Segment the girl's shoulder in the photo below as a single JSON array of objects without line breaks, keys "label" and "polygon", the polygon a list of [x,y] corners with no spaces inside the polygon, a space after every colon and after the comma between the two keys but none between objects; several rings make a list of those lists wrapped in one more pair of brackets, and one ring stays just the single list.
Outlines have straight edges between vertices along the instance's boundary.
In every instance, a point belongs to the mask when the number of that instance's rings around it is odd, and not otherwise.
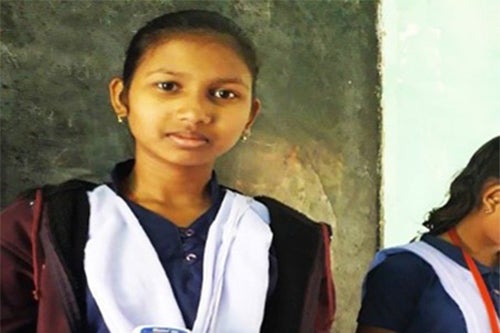
[{"label": "girl's shoulder", "polygon": [[20,205],[28,203],[32,206],[36,197],[36,193],[40,190],[42,194],[42,198],[46,199],[51,198],[54,196],[67,194],[69,193],[86,192],[94,188],[99,185],[85,180],[75,179],[71,179],[64,182],[57,184],[47,184],[30,188],[19,193],[14,201],[4,209],[2,211],[7,211],[16,207]]},{"label": "girl's shoulder", "polygon": [[400,279],[407,283],[413,282],[411,280],[424,281],[435,276],[434,270],[426,261],[416,254],[410,251],[402,250],[402,251],[389,254],[384,260],[369,272],[369,276],[376,280],[380,279],[380,280],[384,281]]},{"label": "girl's shoulder", "polygon": [[[257,195],[252,198],[264,206],[268,211],[270,219],[270,224],[273,231],[285,231],[287,230],[291,233],[295,233],[299,230],[303,230],[306,232],[319,233],[321,234],[323,229],[328,231],[330,238],[332,234],[331,227],[326,221],[322,222],[316,221],[309,217],[305,214],[294,208],[274,198],[263,195]],[[225,189],[232,191],[238,194],[246,195],[233,188],[225,186],[221,186]]]},{"label": "girl's shoulder", "polygon": [[432,287],[433,283],[437,278],[431,266],[416,254],[405,250],[398,252],[392,252],[376,265],[369,270],[363,283],[363,290],[362,305],[358,315],[358,323],[363,325],[379,327],[399,332],[404,331],[415,316],[417,305],[427,289]]},{"label": "girl's shoulder", "polygon": [[384,301],[386,303],[396,302],[395,308],[402,306],[401,304],[412,300],[414,303],[428,287],[434,284],[438,278],[432,266],[418,255],[402,248],[401,251],[388,251],[387,255],[383,252],[384,256],[380,257],[378,253],[363,282],[363,298],[368,303],[375,303]]},{"label": "girl's shoulder", "polygon": [[293,221],[290,223],[296,223],[298,228],[315,229],[321,228],[321,225],[327,225],[329,229],[328,223],[324,223],[315,221],[303,213],[288,205],[276,199],[266,196],[257,196],[253,198],[263,204],[269,211],[271,219],[271,223],[280,223],[279,221],[287,222],[288,221]]},{"label": "girl's shoulder", "polygon": [[0,218],[2,231],[1,236],[3,245],[12,242],[17,243],[21,242],[30,235],[35,215],[39,213],[35,212],[36,208],[48,207],[52,216],[58,214],[52,214],[55,210],[64,211],[68,211],[70,207],[75,207],[75,203],[79,201],[84,201],[86,197],[86,193],[97,185],[86,181],[73,179],[57,185],[44,185],[21,192],[15,200],[1,211]]},{"label": "girl's shoulder", "polygon": [[66,195],[80,193],[85,193],[95,188],[98,184],[78,179],[72,179],[62,183],[54,185],[50,184],[46,185],[41,188],[45,198],[52,198],[53,196]]}]

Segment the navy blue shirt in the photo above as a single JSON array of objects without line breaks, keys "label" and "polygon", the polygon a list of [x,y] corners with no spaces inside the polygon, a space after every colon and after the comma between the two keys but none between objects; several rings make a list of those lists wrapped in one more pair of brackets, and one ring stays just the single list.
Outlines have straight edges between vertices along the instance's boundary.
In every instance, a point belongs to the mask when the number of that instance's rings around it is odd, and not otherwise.
[{"label": "navy blue shirt", "polygon": [[[411,252],[401,252],[389,256],[385,261],[368,273],[366,280],[366,291],[358,317],[358,324],[382,328],[402,333],[467,333],[465,320],[458,306],[445,291],[432,267],[417,255]],[[500,280],[499,267],[490,268],[475,262],[489,290],[498,314],[499,313],[500,297]],[[422,240],[440,251],[460,265],[467,269],[467,265],[459,248],[435,236],[429,235],[424,235]]]},{"label": "navy blue shirt", "polygon": [[188,228],[180,228],[167,219],[129,200],[126,201],[143,228],[150,240],[170,281],[173,291],[187,327],[192,328],[196,315],[199,302],[202,279],[204,249],[209,229],[220,207],[223,197],[224,190],[218,184],[214,174],[209,184],[210,196],[213,202],[210,208],[193,222]]},{"label": "navy blue shirt", "polygon": [[[204,249],[209,229],[218,212],[224,197],[225,189],[218,182],[214,172],[208,186],[212,204],[210,208],[193,222],[188,228],[180,228],[167,219],[125,198],[124,199],[127,203],[140,223],[152,244],[168,277],[187,328],[192,329],[195,320],[201,293]],[[109,333],[95,300],[87,287],[87,312],[88,332],[97,333]],[[116,191],[118,185],[132,170],[134,161],[130,160],[125,162],[117,164],[112,173],[112,183],[108,185]],[[273,291],[277,280],[277,265],[275,256],[270,253],[270,281],[268,294]]]}]

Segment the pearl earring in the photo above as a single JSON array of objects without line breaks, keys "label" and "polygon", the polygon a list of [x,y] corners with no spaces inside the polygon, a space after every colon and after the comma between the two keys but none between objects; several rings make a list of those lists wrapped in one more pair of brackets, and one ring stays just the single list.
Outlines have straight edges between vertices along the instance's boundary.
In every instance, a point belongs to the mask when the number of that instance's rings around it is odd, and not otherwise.
[{"label": "pearl earring", "polygon": [[249,138],[251,135],[251,130],[249,129],[245,129],[242,134],[241,136],[241,140],[242,142],[246,142]]}]

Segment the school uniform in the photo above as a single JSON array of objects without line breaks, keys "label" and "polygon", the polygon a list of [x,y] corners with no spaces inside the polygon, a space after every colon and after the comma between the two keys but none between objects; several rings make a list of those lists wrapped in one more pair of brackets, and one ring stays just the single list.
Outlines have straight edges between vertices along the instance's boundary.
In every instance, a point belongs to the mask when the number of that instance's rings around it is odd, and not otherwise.
[{"label": "school uniform", "polygon": [[[5,333],[22,330],[36,332],[96,332],[117,331],[108,327],[114,320],[119,327],[137,314],[140,322],[141,311],[128,312],[129,300],[134,310],[135,295],[122,295],[123,288],[115,286],[120,283],[140,289],[137,294],[151,293],[146,299],[158,303],[171,303],[159,314],[177,312],[176,322],[200,332],[222,332],[229,327],[235,332],[255,332],[259,320],[260,332],[327,332],[333,320],[334,302],[328,252],[328,226],[314,222],[290,208],[270,198],[260,197],[256,200],[242,196],[217,184],[214,176],[209,185],[214,205],[187,230],[180,229],[153,213],[118,196],[112,184],[97,185],[78,181],[71,181],[59,186],[43,188],[43,200],[19,200],[5,210],[2,215],[2,273],[1,328]],[[233,237],[235,255],[226,255],[227,268],[217,270],[218,256],[225,248],[210,250],[211,245],[219,243],[210,240],[211,223],[224,226],[225,220],[214,218],[221,206],[227,203],[229,197],[245,205],[245,214],[263,217],[256,229],[248,220],[237,227],[253,226],[244,233],[257,229],[255,251],[247,251],[246,237],[237,232]],[[101,231],[102,221],[111,219],[105,216],[113,204],[119,213],[128,216],[123,222],[138,221],[126,226],[140,231],[114,237],[116,232]],[[215,281],[223,281],[223,287],[214,282],[211,288],[202,288],[223,296],[211,297],[204,296],[199,287],[206,279],[203,262],[211,259],[214,272],[223,272],[223,278]],[[130,279],[129,271],[140,265],[143,281],[163,281],[157,286],[171,296],[169,302],[152,292],[147,283],[133,284],[140,280]],[[243,310],[237,310],[234,316],[224,315],[243,302],[237,297],[253,289],[261,303],[255,305],[249,296],[245,305],[249,319],[243,316]],[[136,235],[142,233],[141,239],[133,249],[144,247],[146,255],[138,260],[122,240],[130,238],[134,243]],[[254,279],[249,274],[238,276],[242,265],[258,269]],[[204,313],[203,318],[212,318],[210,322],[196,323],[199,308]],[[233,329],[239,323],[232,318],[241,318],[242,324],[248,320],[251,325]],[[156,307],[149,308],[146,300],[143,313],[154,313]],[[237,261],[239,252],[243,258],[253,258],[242,263]],[[104,257],[112,252],[108,259],[90,260],[93,256]],[[122,255],[128,251],[130,260],[122,261]],[[115,269],[125,273],[114,278]],[[213,298],[220,301],[214,305],[207,301]],[[231,279],[224,280],[224,274],[233,274]],[[108,298],[108,291],[120,293]],[[101,251],[108,246],[116,251]],[[240,288],[248,281],[248,288]],[[35,288],[35,299],[30,293]],[[116,302],[107,302],[115,296]],[[236,287],[243,292],[233,292]]]},{"label": "school uniform", "polygon": [[[435,236],[425,234],[420,241],[403,246],[382,250],[376,256],[364,281],[362,305],[358,317],[358,324],[377,327],[403,333],[449,333],[472,333],[489,331],[489,325],[479,293],[459,248]],[[477,263],[479,270],[493,300],[498,315],[500,302],[500,267],[491,268]],[[470,327],[481,327],[473,332]]]}]

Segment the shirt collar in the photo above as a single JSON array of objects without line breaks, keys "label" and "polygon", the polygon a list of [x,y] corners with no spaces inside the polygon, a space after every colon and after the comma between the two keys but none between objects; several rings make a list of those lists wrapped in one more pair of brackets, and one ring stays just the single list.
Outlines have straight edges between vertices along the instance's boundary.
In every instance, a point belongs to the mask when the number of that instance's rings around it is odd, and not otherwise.
[{"label": "shirt collar", "polygon": [[121,181],[125,179],[130,173],[132,170],[135,163],[135,159],[130,159],[125,161],[117,163],[111,172],[111,183],[110,185],[112,189],[116,192],[118,192],[119,185]]},{"label": "shirt collar", "polygon": [[[212,200],[212,205],[208,210],[192,223],[190,227],[186,228],[177,228],[182,231],[189,229],[193,229],[198,238],[206,239],[208,230],[218,211],[224,197],[225,189],[219,185],[216,174],[217,173],[213,172],[211,178],[208,184],[210,196]],[[117,163],[111,173],[111,184],[108,185],[118,194],[119,183],[130,174],[134,166],[135,160],[131,159],[123,162]],[[135,213],[139,212],[143,216],[150,214],[156,214],[137,204],[125,198],[125,200],[131,207]]]}]

